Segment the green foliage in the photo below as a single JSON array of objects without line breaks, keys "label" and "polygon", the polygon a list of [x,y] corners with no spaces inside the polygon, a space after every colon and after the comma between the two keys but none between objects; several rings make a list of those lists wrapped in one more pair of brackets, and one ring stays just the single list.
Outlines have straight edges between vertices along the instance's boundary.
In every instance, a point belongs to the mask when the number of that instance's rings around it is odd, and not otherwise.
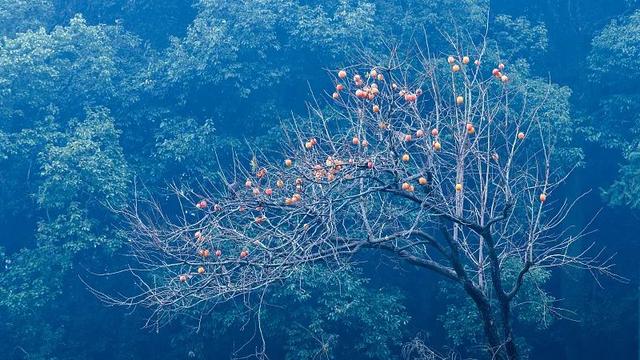
[{"label": "green foliage", "polygon": [[215,151],[222,145],[215,133],[215,129],[212,121],[208,119],[202,124],[198,124],[195,119],[170,118],[162,121],[156,138],[156,157],[163,163],[174,163],[183,164],[187,166],[198,164],[198,167],[212,167],[215,162]]},{"label": "green foliage", "polygon": [[321,2],[314,6],[302,6],[295,10],[298,14],[291,25],[290,36],[301,40],[297,46],[302,46],[322,56],[335,61],[340,57],[348,56],[353,50],[354,44],[364,43],[371,44],[375,47],[376,42],[380,40],[378,25],[387,28],[388,24],[376,22],[376,15],[380,13],[380,5],[373,1],[362,0],[357,2],[342,0],[332,4]]},{"label": "green foliage", "polygon": [[254,91],[271,87],[278,84],[292,74],[301,65],[286,60],[292,57],[310,57],[310,52],[319,57],[318,66],[333,65],[337,57],[343,57],[354,51],[354,45],[367,43],[376,46],[383,39],[379,27],[388,28],[390,23],[379,24],[374,20],[378,9],[373,1],[351,1],[343,0],[336,3],[316,2],[305,4],[289,0],[264,0],[249,2],[230,2],[214,0],[202,0],[197,3],[198,14],[190,26],[185,37],[173,39],[165,57],[157,64],[159,73],[165,74],[166,84],[157,84],[161,86],[189,83],[189,86],[219,86],[237,96],[247,97]]},{"label": "green foliage", "polygon": [[367,286],[367,281],[356,269],[344,269],[339,273],[331,273],[319,266],[304,272],[301,278],[289,281],[282,290],[276,290],[274,297],[276,303],[287,304],[288,311],[274,313],[276,328],[284,329],[287,336],[285,347],[287,351],[287,359],[313,359],[324,352],[328,358],[342,358],[350,354],[375,359],[391,359],[396,352],[393,347],[401,343],[403,330],[409,319],[402,303],[403,298],[399,293],[389,289],[372,289]]},{"label": "green foliage", "polygon": [[41,121],[55,109],[62,109],[64,115],[70,116],[79,115],[86,105],[108,105],[111,101],[128,102],[126,89],[130,88],[127,77],[131,75],[132,67],[137,63],[129,57],[136,54],[136,48],[139,44],[138,39],[125,33],[121,27],[101,25],[89,26],[81,15],[76,15],[66,27],[58,26],[49,33],[44,29],[22,33],[11,39],[4,38],[0,44],[0,93],[2,97],[0,104],[0,113],[7,120],[1,127],[5,129],[18,129],[27,127],[35,121]]},{"label": "green foliage", "polygon": [[598,97],[591,119],[590,139],[598,142],[604,147],[618,150],[624,155],[625,161],[620,170],[618,179],[603,193],[611,204],[629,206],[637,209],[640,205],[640,183],[636,180],[640,167],[638,157],[640,146],[640,95],[637,84],[640,79],[640,70],[637,65],[640,54],[640,11],[636,11],[629,16],[614,20],[595,36],[592,42],[592,49],[588,59],[593,83],[606,89],[604,95]]},{"label": "green foliage", "polygon": [[68,253],[60,253],[53,244],[46,244],[36,249],[24,249],[10,257],[10,263],[7,263],[0,279],[0,307],[14,316],[22,317],[36,312],[45,306],[59,295],[61,291],[61,275],[70,267]]},{"label": "green foliage", "polygon": [[[113,219],[103,205],[108,202],[115,206],[122,202],[128,190],[128,173],[114,124],[105,108],[88,110],[85,120],[73,121],[68,134],[52,133],[44,135],[45,143],[51,142],[40,149],[38,160],[42,167],[40,174],[37,202],[49,215],[38,221],[36,229],[29,236],[34,238],[33,246],[21,249],[5,259],[10,261],[0,273],[0,312],[11,323],[27,321],[36,323],[23,326],[13,336],[30,334],[30,338],[46,337],[56,338],[55,333],[61,333],[61,329],[54,331],[46,324],[36,326],[43,321],[34,321],[40,317],[47,315],[47,311],[59,298],[68,275],[75,279],[72,271],[79,255],[92,256],[97,248],[113,249],[119,246],[121,240],[108,226],[108,219]],[[37,140],[26,135],[33,135],[33,130],[20,132],[16,138],[31,141]],[[48,351],[44,346],[37,349],[47,355]],[[36,147],[35,143],[29,147]]]},{"label": "green foliage", "polygon": [[2,0],[0,3],[0,33],[11,36],[17,33],[32,29],[49,25],[53,16],[54,8],[53,1],[49,0]]},{"label": "green foliage", "polygon": [[588,59],[593,78],[601,81],[614,82],[617,80],[638,79],[640,76],[640,70],[637,66],[637,60],[640,55],[640,11],[636,11],[629,16],[618,20],[614,20],[601,31],[592,41],[592,49]]},{"label": "green foliage", "polygon": [[[354,268],[345,268],[338,272],[330,271],[320,265],[307,268],[295,277],[288,279],[281,285],[269,288],[265,295],[260,314],[262,327],[267,341],[267,353],[283,353],[285,359],[340,359],[346,357],[380,359],[392,359],[399,353],[398,348],[402,342],[409,317],[403,304],[404,298],[396,289],[373,289],[361,272]],[[204,324],[204,333],[215,332],[214,338],[220,339],[225,332],[234,330],[251,322],[254,315],[244,306],[222,306]],[[206,358],[206,346],[192,344],[198,354]]]},{"label": "green foliage", "polygon": [[38,203],[44,207],[55,209],[62,209],[73,199],[83,199],[90,204],[96,205],[102,202],[114,202],[121,201],[126,192],[129,178],[123,153],[119,145],[119,132],[116,128],[113,120],[106,109],[98,108],[88,111],[85,121],[70,124],[70,134],[64,144],[48,146],[41,156],[42,170],[40,175],[43,179],[38,196]]},{"label": "green foliage", "polygon": [[634,147],[640,137],[638,126],[640,122],[640,109],[639,105],[640,95],[637,90],[636,84],[640,79],[640,71],[636,65],[640,54],[640,11],[637,11],[628,17],[613,21],[600,32],[592,41],[592,49],[588,59],[592,82],[603,87],[607,90],[604,96],[600,96],[597,100],[598,109],[594,109],[592,139],[600,142],[604,146],[624,150]]},{"label": "green foliage", "polygon": [[489,14],[489,0],[443,0],[430,2],[416,1],[401,1],[390,4],[384,1],[377,1],[379,16],[383,18],[389,29],[392,25],[400,28],[399,38],[407,40],[412,36],[420,37],[425,30],[429,39],[437,47],[443,46],[447,40],[442,38],[441,34],[450,34],[455,38],[459,35],[469,35],[474,38],[484,34]]},{"label": "green foliage", "polygon": [[[281,16],[289,5],[286,1],[262,0],[249,3],[211,0],[202,0],[197,6],[200,12],[189,27],[187,34],[183,39],[173,39],[167,55],[159,65],[161,72],[166,74],[166,79],[169,83],[197,81],[213,85],[224,81],[235,85],[238,91],[246,97],[251,89],[256,89],[264,83],[278,79],[284,74],[276,65],[269,69],[270,60],[267,56],[281,48],[278,33]],[[260,81],[256,81],[256,74],[260,74]]]},{"label": "green foliage", "polygon": [[543,79],[531,78],[524,81],[525,85],[528,89],[528,96],[525,100],[530,104],[532,111],[524,116],[530,116],[545,124],[548,131],[545,135],[550,139],[554,139],[552,159],[559,168],[567,170],[575,166],[583,165],[584,155],[579,139],[583,133],[576,132],[576,120],[572,117],[570,99],[572,92],[569,87],[555,84]]},{"label": "green foliage", "polygon": [[112,219],[106,206],[117,207],[125,204],[129,185],[129,174],[119,142],[119,132],[115,129],[113,120],[105,108],[88,109],[86,117],[83,121],[74,120],[65,139],[59,143],[47,146],[40,155],[40,161],[42,165],[40,176],[42,180],[38,192],[37,202],[49,215],[46,220],[39,221],[36,238],[38,247],[49,246],[56,246],[71,258],[83,250],[105,245],[112,247],[118,247],[118,239],[112,230],[108,230],[106,220]]},{"label": "green foliage", "polygon": [[547,29],[543,23],[532,24],[526,17],[520,17],[516,18],[506,15],[499,15],[494,19],[495,23],[491,30],[493,34],[492,39],[497,43],[498,47],[502,52],[506,52],[505,57],[510,58],[530,58],[532,52],[540,56],[547,50],[548,44],[548,40]]},{"label": "green foliage", "polygon": [[620,169],[618,178],[604,194],[611,204],[621,206],[628,206],[635,209],[640,209],[640,196],[638,196],[640,189],[640,144],[638,144],[638,148],[630,151],[626,156],[626,162]]},{"label": "green foliage", "polygon": [[32,194],[36,192],[38,187],[37,170],[37,163],[38,155],[46,145],[54,141],[58,141],[63,135],[58,132],[58,127],[49,121],[35,128],[25,129],[14,133],[0,132],[0,165],[3,169],[0,179],[0,222],[10,222],[13,217],[27,218],[34,213],[35,202]]}]

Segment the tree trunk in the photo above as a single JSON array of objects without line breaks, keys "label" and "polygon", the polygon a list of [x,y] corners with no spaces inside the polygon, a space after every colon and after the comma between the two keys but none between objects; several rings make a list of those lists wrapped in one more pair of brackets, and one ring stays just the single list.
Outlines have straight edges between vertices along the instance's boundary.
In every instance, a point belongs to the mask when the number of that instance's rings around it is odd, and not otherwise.
[{"label": "tree trunk", "polygon": [[500,309],[502,318],[502,325],[505,348],[507,355],[508,360],[515,360],[519,359],[517,347],[514,341],[512,328],[511,324],[511,320],[510,301],[504,299],[507,301],[501,301]]},{"label": "tree trunk", "polygon": [[492,283],[497,294],[502,322],[502,330],[503,338],[499,334],[499,327],[495,320],[494,314],[489,299],[482,290],[469,279],[459,256],[459,246],[455,239],[445,230],[443,230],[451,251],[449,259],[454,270],[458,277],[457,280],[462,284],[465,291],[471,298],[474,302],[479,313],[483,324],[483,328],[492,356],[492,360],[518,360],[518,352],[512,336],[510,304],[511,299],[503,290],[499,264],[495,250],[493,240],[489,232],[482,233],[482,237],[486,240],[489,252],[489,258],[491,263]]},{"label": "tree trunk", "polygon": [[511,315],[510,302],[500,302],[500,309],[502,324],[502,337],[499,335],[498,328],[489,300],[476,286],[469,282],[463,284],[466,293],[471,297],[475,304],[483,324],[483,329],[492,355],[492,359],[501,360],[518,360],[519,356],[516,345],[514,341],[511,323]]},{"label": "tree trunk", "polygon": [[481,235],[486,243],[491,270],[491,279],[498,303],[501,320],[502,336],[501,347],[503,345],[507,360],[515,360],[519,359],[517,348],[513,338],[513,333],[511,323],[511,296],[505,292],[502,280],[502,274],[500,264],[496,250],[494,240],[490,230],[487,228]]},{"label": "tree trunk", "polygon": [[485,295],[476,287],[470,282],[466,282],[463,284],[465,290],[474,302],[478,311],[483,324],[483,328],[492,356],[492,360],[518,360],[517,351],[513,353],[513,356],[509,354],[509,350],[503,352],[503,346],[506,342],[498,335],[498,327],[489,301]]}]

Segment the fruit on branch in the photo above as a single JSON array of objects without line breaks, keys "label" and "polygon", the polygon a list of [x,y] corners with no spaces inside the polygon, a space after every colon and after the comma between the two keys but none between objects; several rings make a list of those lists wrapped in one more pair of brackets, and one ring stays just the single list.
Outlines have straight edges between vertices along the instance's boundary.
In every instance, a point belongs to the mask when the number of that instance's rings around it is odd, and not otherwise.
[{"label": "fruit on branch", "polygon": [[200,201],[196,204],[196,207],[199,209],[205,209],[207,206],[207,202],[206,200],[202,200]]},{"label": "fruit on branch", "polygon": [[415,94],[409,93],[405,93],[404,96],[405,101],[409,102],[413,102],[417,100],[417,95]]},{"label": "fruit on branch", "polygon": [[[149,247],[153,251],[138,254],[152,265],[159,251],[166,252],[164,264],[180,259],[193,259],[198,248],[215,250],[216,259],[194,264],[187,262],[171,269],[168,287],[176,288],[178,274],[193,276],[195,267],[205,265],[207,273],[196,287],[178,287],[183,293],[165,292],[189,300],[194,291],[204,292],[215,302],[250,293],[263,286],[278,282],[303,268],[305,263],[347,260],[362,246],[387,249],[408,254],[424,267],[456,282],[473,278],[494,265],[479,261],[480,252],[472,246],[493,247],[499,259],[526,255],[527,251],[503,251],[506,242],[478,242],[479,237],[512,238],[527,235],[507,246],[518,246],[532,238],[531,246],[544,244],[535,242],[537,234],[523,234],[531,227],[526,221],[544,221],[529,217],[514,217],[502,222],[516,205],[518,212],[537,203],[536,194],[542,204],[557,184],[529,162],[548,167],[543,151],[519,156],[519,152],[529,151],[538,139],[545,150],[549,144],[539,134],[541,124],[520,109],[522,88],[502,85],[504,64],[500,64],[492,73],[475,71],[474,76],[456,78],[455,89],[447,78],[438,75],[448,67],[456,73],[471,62],[468,55],[457,59],[450,55],[447,66],[440,57],[430,66],[384,70],[389,82],[394,78],[404,83],[384,87],[379,69],[371,65],[366,75],[352,77],[358,88],[352,88],[344,69],[339,72],[334,94],[349,101],[329,102],[330,111],[319,110],[309,119],[290,128],[283,148],[294,150],[272,162],[267,158],[263,160],[270,172],[254,177],[256,165],[235,171],[220,182],[221,198],[208,200],[223,204],[224,212],[199,212],[193,221],[172,232],[175,227],[159,228],[159,235],[142,227],[142,248]],[[511,335],[502,338],[501,322],[494,321],[483,297],[498,294],[490,282],[480,282],[467,288],[471,298],[483,300],[478,307],[488,319],[484,324],[498,340],[488,345],[499,348]],[[516,110],[526,116],[494,126],[490,122]],[[415,246],[425,235],[414,228],[434,230],[433,244],[426,246]],[[198,228],[206,233],[207,243],[190,240],[190,234]],[[503,307],[517,291],[499,290]],[[200,194],[214,191],[191,191],[190,204],[199,200]],[[228,186],[247,177],[245,189]],[[309,133],[315,133],[323,146],[314,147],[317,142]],[[498,163],[498,153],[510,160]],[[527,130],[528,142],[520,142],[526,135],[519,130]],[[166,243],[157,240],[161,235],[171,240]],[[459,274],[467,265],[469,276]],[[412,196],[416,185],[421,196]],[[362,235],[381,238],[367,241]],[[418,96],[422,96],[420,106],[414,105]],[[295,139],[302,139],[306,152]],[[224,247],[225,260],[219,259]],[[135,226],[144,223],[136,218]],[[447,247],[460,253],[445,251]],[[423,71],[414,79],[411,75]],[[385,108],[384,117],[378,114]],[[371,104],[364,99],[375,99]],[[206,289],[199,289],[206,282]]]}]

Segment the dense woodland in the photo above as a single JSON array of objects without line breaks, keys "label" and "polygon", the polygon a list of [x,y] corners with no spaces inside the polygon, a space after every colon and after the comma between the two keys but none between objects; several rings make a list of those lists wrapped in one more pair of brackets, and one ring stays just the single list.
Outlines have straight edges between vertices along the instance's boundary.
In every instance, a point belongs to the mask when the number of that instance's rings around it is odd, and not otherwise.
[{"label": "dense woodland", "polygon": [[[586,271],[532,272],[523,296],[534,305],[519,307],[515,326],[524,337],[518,340],[530,359],[560,358],[571,359],[634,358],[638,357],[638,257],[640,243],[635,233],[640,217],[640,11],[638,1],[482,1],[346,0],[334,1],[257,0],[253,1],[109,0],[98,2],[50,0],[0,0],[0,225],[0,359],[136,359],[223,358],[253,354],[256,319],[240,302],[223,304],[202,323],[186,316],[161,327],[146,327],[147,310],[106,306],[88,290],[85,282],[110,293],[130,293],[134,284],[99,275],[127,266],[127,239],[121,218],[110,209],[126,206],[141,188],[162,198],[169,183],[196,184],[217,168],[217,159],[259,148],[276,147],[281,124],[306,111],[305,103],[315,97],[328,97],[334,89],[327,72],[355,62],[364,54],[383,54],[395,47],[402,49],[427,38],[432,49],[446,48],[442,33],[483,34],[488,27],[488,38],[500,52],[498,56],[532,87],[553,93],[545,109],[563,146],[559,160],[567,170],[577,166],[563,191],[574,195],[590,191],[571,218],[579,227],[594,221],[585,244],[595,242],[615,256],[616,272],[627,280],[595,279]],[[339,276],[326,276],[321,266],[267,293],[271,307],[262,315],[271,357],[291,359],[402,358],[402,350],[417,337],[442,353],[452,350],[464,358],[484,356],[478,345],[483,335],[473,309],[459,296],[458,289],[440,285],[439,277],[425,277],[409,265],[390,263],[381,257],[365,257]],[[558,304],[566,310],[558,315],[543,304]]]}]

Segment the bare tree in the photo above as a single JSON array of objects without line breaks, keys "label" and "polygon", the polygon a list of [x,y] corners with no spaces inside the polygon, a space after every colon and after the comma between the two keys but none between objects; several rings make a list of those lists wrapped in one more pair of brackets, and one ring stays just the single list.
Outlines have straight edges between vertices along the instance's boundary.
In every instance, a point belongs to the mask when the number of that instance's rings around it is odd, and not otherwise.
[{"label": "bare tree", "polygon": [[[136,277],[140,292],[133,297],[104,299],[120,304],[152,307],[159,321],[193,308],[211,309],[218,302],[261,291],[297,273],[309,263],[323,262],[335,269],[363,249],[375,249],[439,275],[460,286],[478,309],[490,354],[497,359],[518,359],[512,327],[512,303],[531,269],[571,266],[612,276],[610,261],[587,245],[572,249],[588,232],[565,223],[576,200],[554,200],[554,192],[571,171],[553,165],[554,129],[538,115],[545,102],[529,102],[531,91],[502,64],[489,62],[485,44],[464,46],[452,40],[452,55],[435,55],[426,48],[417,51],[406,61],[394,52],[380,61],[368,60],[335,72],[335,91],[326,102],[317,100],[309,106],[309,117],[293,119],[282,133],[282,150],[275,155],[257,150],[245,159],[239,156],[222,164],[216,176],[196,189],[173,187],[180,211],[167,209],[147,197],[138,198],[132,207],[122,211],[132,225],[131,244],[135,267],[126,270]],[[521,268],[514,284],[503,281],[503,263],[516,259]]]},{"label": "bare tree", "polygon": [[446,355],[442,355],[435,351],[425,344],[423,340],[417,336],[415,338],[403,345],[402,350],[402,358],[406,360],[457,360],[458,358],[454,352],[450,352]]}]

